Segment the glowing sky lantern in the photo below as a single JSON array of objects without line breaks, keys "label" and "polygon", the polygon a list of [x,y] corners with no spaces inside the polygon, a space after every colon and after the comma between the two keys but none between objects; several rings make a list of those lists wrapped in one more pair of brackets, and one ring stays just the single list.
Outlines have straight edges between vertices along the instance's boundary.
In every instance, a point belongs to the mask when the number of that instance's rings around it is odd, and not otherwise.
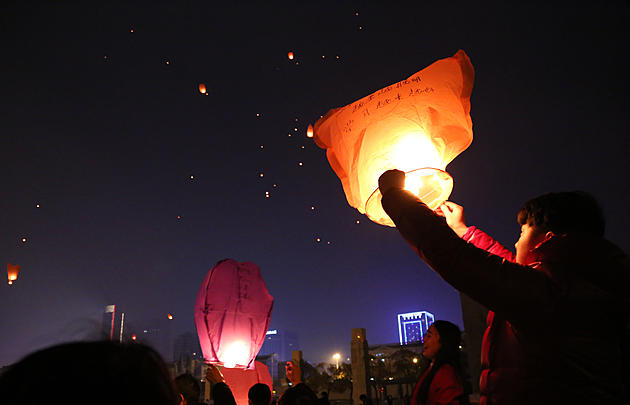
[{"label": "glowing sky lantern", "polygon": [[348,203],[375,222],[390,226],[395,226],[382,208],[378,182],[379,175],[390,169],[398,169],[407,172],[405,188],[414,193],[433,210],[449,197],[453,186],[452,177],[444,171],[447,165],[473,141],[472,122],[470,115],[470,99],[474,78],[474,69],[465,52],[460,50],[454,56],[439,60],[407,79],[386,87],[346,106],[331,110],[314,125],[314,139],[318,146],[326,149],[329,162],[341,181]]},{"label": "glowing sky lantern", "polygon": [[292,52],[288,52],[288,54],[287,55],[289,60],[293,60],[294,58],[294,53]]},{"label": "glowing sky lantern", "polygon": [[314,134],[314,130],[312,125],[309,124],[307,130],[307,137],[312,138],[313,138]]},{"label": "glowing sky lantern", "polygon": [[12,285],[15,280],[17,280],[18,274],[20,269],[20,265],[14,265],[8,262],[7,266],[8,280],[8,285]]},{"label": "glowing sky lantern", "polygon": [[255,369],[254,360],[264,341],[271,316],[273,298],[268,291],[257,266],[250,262],[239,263],[231,259],[226,259],[216,264],[205,277],[197,296],[194,316],[200,343],[205,360],[228,368]]},{"label": "glowing sky lantern", "polygon": [[199,92],[206,95],[207,91],[206,87],[204,83],[200,83],[198,86]]}]

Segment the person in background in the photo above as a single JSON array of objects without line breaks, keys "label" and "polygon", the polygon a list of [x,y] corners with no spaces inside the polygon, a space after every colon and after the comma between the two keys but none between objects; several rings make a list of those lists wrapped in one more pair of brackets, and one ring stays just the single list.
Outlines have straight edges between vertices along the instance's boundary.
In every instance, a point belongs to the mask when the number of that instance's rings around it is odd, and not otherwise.
[{"label": "person in background", "polygon": [[411,402],[412,405],[454,405],[467,404],[463,387],[460,360],[460,350],[461,334],[459,328],[453,323],[442,320],[437,320],[429,327],[423,342],[423,350],[422,355],[430,361],[430,365],[420,378],[414,391]]},{"label": "person in background", "polygon": [[258,383],[249,388],[248,395],[248,401],[249,405],[270,405],[272,397],[272,394],[270,390],[268,385],[262,383]]},{"label": "person in background", "polygon": [[211,390],[211,398],[215,405],[236,405],[236,402],[230,388],[226,383],[223,375],[217,366],[211,364],[207,364],[206,375],[206,380],[213,384]]},{"label": "person in background", "polygon": [[43,392],[50,403],[105,405],[117,404],[126,405],[146,404],[159,405],[178,405],[180,401],[166,365],[158,353],[150,347],[138,343],[124,344],[108,341],[78,342],[61,344],[37,351],[18,361],[0,376],[0,402],[4,405],[33,405],[42,403],[40,396]]},{"label": "person in background", "polygon": [[281,396],[278,401],[278,405],[317,405],[318,399],[316,395],[301,379],[301,369],[290,361],[288,361],[285,367],[287,379],[289,380],[291,386]]},{"label": "person in background", "polygon": [[176,377],[174,381],[177,389],[180,395],[182,400],[181,405],[196,405],[200,404],[200,396],[201,392],[199,383],[195,377],[188,373],[184,373]]}]

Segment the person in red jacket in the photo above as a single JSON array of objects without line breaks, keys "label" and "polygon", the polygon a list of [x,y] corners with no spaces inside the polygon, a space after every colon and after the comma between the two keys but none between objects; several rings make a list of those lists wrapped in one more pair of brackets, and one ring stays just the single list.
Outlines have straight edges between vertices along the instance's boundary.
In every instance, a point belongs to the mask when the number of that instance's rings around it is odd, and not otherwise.
[{"label": "person in red jacket", "polygon": [[468,401],[461,401],[464,396],[461,374],[460,357],[460,350],[461,334],[459,329],[454,323],[438,319],[429,327],[423,342],[423,356],[431,361],[430,365],[420,378],[415,388],[410,405],[459,405]]},{"label": "person in red jacket", "polygon": [[[516,246],[514,261],[480,249],[474,245],[476,229],[466,229],[470,243],[462,239],[436,214],[411,193],[404,190],[405,173],[395,170],[384,173],[379,180],[383,208],[394,222],[401,234],[427,264],[452,286],[491,310],[494,315],[486,334],[485,347],[487,370],[482,377],[485,404],[626,404],[628,399],[628,349],[630,317],[630,263],[625,253],[603,237],[605,225],[601,208],[591,196],[582,192],[549,193],[527,201],[517,216],[522,231]],[[486,248],[490,249],[494,242],[486,238]]]},{"label": "person in red jacket", "polygon": [[[481,355],[480,396],[480,405],[500,403],[504,404],[513,403],[524,395],[520,382],[523,353],[513,326],[507,321],[490,310],[487,317],[487,327],[483,337]],[[447,225],[461,238],[479,248],[512,262],[516,259],[514,254],[481,230],[473,226],[466,226],[463,207],[447,200],[436,210],[437,214],[445,217]]]}]

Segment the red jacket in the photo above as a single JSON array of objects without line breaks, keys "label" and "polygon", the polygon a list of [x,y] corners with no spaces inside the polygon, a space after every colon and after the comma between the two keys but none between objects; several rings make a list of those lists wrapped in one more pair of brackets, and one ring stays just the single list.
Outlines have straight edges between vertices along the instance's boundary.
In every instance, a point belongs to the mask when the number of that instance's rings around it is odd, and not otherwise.
[{"label": "red jacket", "polygon": [[443,364],[435,374],[430,384],[427,398],[425,403],[421,403],[418,397],[419,392],[419,388],[431,369],[431,366],[423,373],[414,390],[411,402],[411,405],[460,405],[459,397],[464,393],[462,382],[460,378],[450,364]]},{"label": "red jacket", "polygon": [[[451,285],[486,307],[511,325],[510,332],[519,343],[520,352],[514,358],[517,377],[505,379],[515,383],[516,387],[508,387],[490,372],[486,384],[495,383],[497,392],[515,391],[514,402],[495,401],[496,404],[626,404],[627,360],[630,318],[630,264],[626,255],[616,246],[602,238],[581,234],[554,236],[536,248],[534,262],[529,266],[520,265],[480,249],[458,237],[445,222],[412,194],[401,189],[390,189],[383,196],[382,205],[402,235],[426,263]],[[504,354],[487,350],[490,366],[494,360],[510,363]]]},{"label": "red jacket", "polygon": [[[514,327],[506,320],[497,315],[492,311],[488,311],[487,328],[484,334],[482,344],[480,385],[481,405],[508,404],[518,403],[518,399],[524,395],[521,391],[520,381],[521,377],[520,369],[523,362],[523,354]],[[515,258],[514,254],[478,228],[471,226],[461,238],[481,249],[514,263]]]}]

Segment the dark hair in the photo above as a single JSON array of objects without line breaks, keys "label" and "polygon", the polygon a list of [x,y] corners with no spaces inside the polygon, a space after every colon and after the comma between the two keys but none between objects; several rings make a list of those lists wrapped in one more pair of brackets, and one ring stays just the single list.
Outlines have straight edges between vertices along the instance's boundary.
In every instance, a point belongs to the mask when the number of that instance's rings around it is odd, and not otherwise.
[{"label": "dark hair", "polygon": [[195,404],[199,403],[200,391],[201,393],[199,382],[194,376],[189,373],[185,373],[176,377],[174,381],[177,389],[179,393],[183,396],[187,403],[191,404]]},{"label": "dark hair", "polygon": [[179,400],[165,363],[156,351],[142,344],[122,344],[107,341],[103,342],[82,342],[62,344],[32,353],[13,365],[0,376],[0,396],[2,404],[41,404],[40,392],[44,394],[51,402],[62,402],[68,404],[83,404],[87,402],[94,404],[132,404],[149,403],[159,405],[177,405]]},{"label": "dark hair", "polygon": [[599,236],[603,236],[605,228],[605,221],[602,209],[594,197],[586,192],[579,191],[567,192],[547,193],[529,200],[524,205],[519,212],[517,217],[519,224],[523,225],[527,224],[540,227],[545,231],[550,231],[558,235],[576,232],[584,232]]},{"label": "dark hair", "polygon": [[248,397],[252,404],[259,405],[270,405],[272,395],[268,385],[262,383],[258,383],[251,386],[248,392]]},{"label": "dark hair", "polygon": [[456,375],[462,376],[461,370],[460,353],[461,333],[459,328],[453,323],[443,320],[437,320],[431,326],[435,327],[439,335],[439,341],[441,345],[433,361],[433,366],[421,384],[418,393],[418,398],[421,404],[425,404],[427,399],[429,390],[431,383],[437,372],[444,364],[449,364],[454,368]]}]

